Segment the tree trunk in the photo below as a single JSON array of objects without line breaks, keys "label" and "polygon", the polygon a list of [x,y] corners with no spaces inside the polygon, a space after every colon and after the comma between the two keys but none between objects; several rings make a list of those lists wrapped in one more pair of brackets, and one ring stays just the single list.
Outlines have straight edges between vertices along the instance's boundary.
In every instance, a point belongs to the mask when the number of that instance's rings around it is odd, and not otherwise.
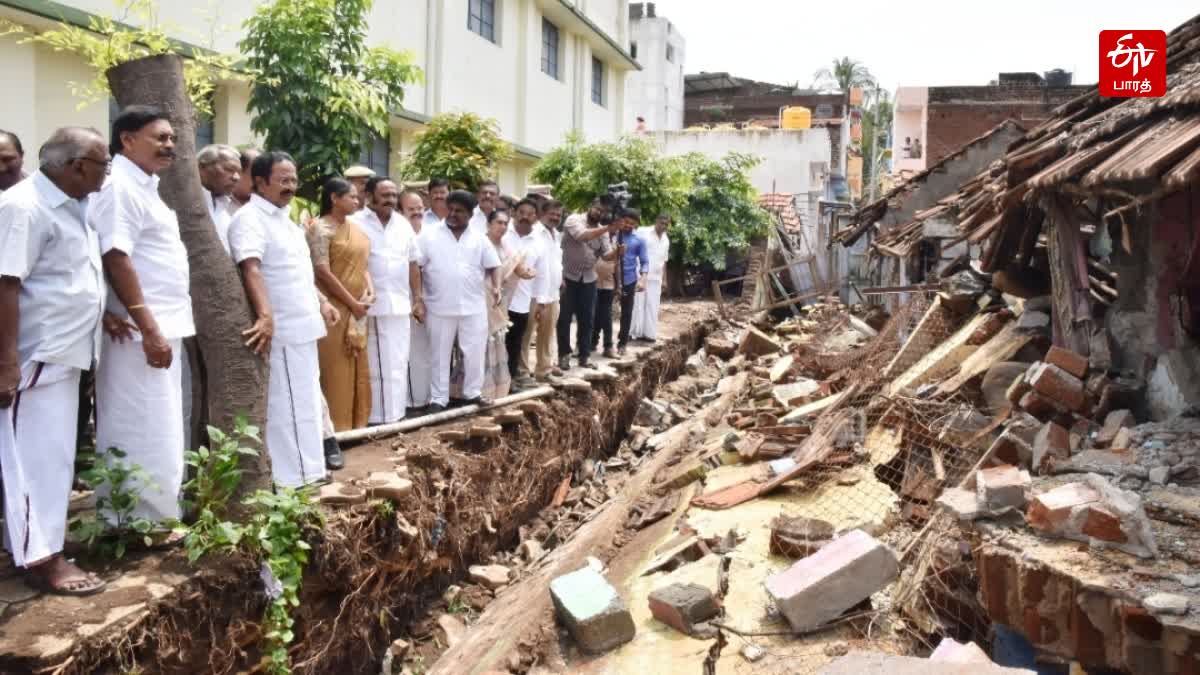
[{"label": "tree trunk", "polygon": [[[209,424],[226,431],[232,430],[239,414],[265,433],[266,396],[268,381],[268,363],[243,345],[240,333],[254,321],[237,269],[220,242],[206,205],[195,158],[195,113],[185,90],[182,59],[175,55],[158,55],[125,63],[108,70],[107,77],[113,96],[121,107],[135,104],[154,105],[166,111],[176,136],[176,161],[162,173],[159,191],[164,202],[177,213],[181,237],[188,253],[192,306],[197,331],[196,344],[199,352],[192,378],[201,380],[204,395],[194,400],[193,417],[207,419]],[[234,515],[241,516],[241,496],[270,485],[270,461],[264,445],[256,457],[242,457],[243,475]],[[175,358],[188,358],[184,353]]]}]

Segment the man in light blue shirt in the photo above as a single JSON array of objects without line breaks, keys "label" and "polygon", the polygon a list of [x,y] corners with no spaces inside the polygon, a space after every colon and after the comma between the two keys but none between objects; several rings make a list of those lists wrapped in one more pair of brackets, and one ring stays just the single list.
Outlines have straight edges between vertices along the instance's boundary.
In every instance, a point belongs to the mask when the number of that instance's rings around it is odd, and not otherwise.
[{"label": "man in light blue shirt", "polygon": [[621,284],[621,309],[620,330],[618,338],[618,355],[624,355],[629,341],[634,302],[637,291],[644,289],[646,276],[649,270],[649,258],[645,242],[633,231],[640,225],[641,215],[637,209],[628,208],[617,215],[619,268],[618,273]]}]

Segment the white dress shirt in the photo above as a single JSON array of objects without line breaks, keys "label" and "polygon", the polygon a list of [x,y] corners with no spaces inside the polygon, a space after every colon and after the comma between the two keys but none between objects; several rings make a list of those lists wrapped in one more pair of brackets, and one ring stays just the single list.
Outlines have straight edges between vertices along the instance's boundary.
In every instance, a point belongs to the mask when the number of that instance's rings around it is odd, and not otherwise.
[{"label": "white dress shirt", "polygon": [[[523,266],[538,273],[541,263],[541,259],[544,255],[542,239],[536,235],[536,230],[532,230],[527,236],[520,236],[513,226],[507,231],[502,239],[502,244],[514,255],[519,253],[523,255]],[[545,296],[543,288],[546,278],[539,273],[534,279],[523,279],[519,278],[508,306],[509,311],[525,314],[529,313],[532,299]]]},{"label": "white dress shirt", "polygon": [[488,218],[477,205],[474,209],[472,216],[468,223],[468,228],[479,235],[486,238],[487,234],[487,226]]},{"label": "white dress shirt", "polygon": [[376,293],[376,300],[367,311],[370,316],[390,316],[409,315],[411,311],[411,291],[409,281],[409,266],[416,240],[411,224],[394,210],[387,224],[383,224],[376,213],[369,209],[363,209],[353,216],[371,242],[368,268]]},{"label": "white dress shirt", "polygon": [[637,228],[636,233],[644,242],[649,260],[649,267],[646,278],[653,280],[662,279],[669,256],[669,236],[665,233],[660,237],[653,226]]},{"label": "white dress shirt", "polygon": [[487,271],[500,266],[500,260],[490,240],[467,228],[457,240],[446,224],[423,229],[417,239],[411,259],[422,268],[423,298],[429,314],[446,317],[478,315],[486,315],[488,303],[485,280]]},{"label": "white dress shirt", "polygon": [[422,223],[423,229],[427,226],[436,225],[444,221],[442,218],[438,217],[436,213],[431,209],[426,209],[423,215]]},{"label": "white dress shirt", "polygon": [[218,235],[227,253],[229,253],[228,229],[233,215],[232,198],[227,195],[215,198],[209,190],[202,188],[205,196],[205,202]]},{"label": "white dress shirt", "polygon": [[294,345],[318,340],[326,334],[315,284],[313,267],[304,231],[291,220],[287,207],[279,208],[255,193],[246,206],[235,214],[229,228],[229,239],[233,259],[238,264],[250,258],[259,258],[261,272],[266,285],[274,321],[274,341],[282,345]]},{"label": "white dress shirt", "polygon": [[[91,198],[87,215],[88,223],[98,232],[101,254],[117,249],[129,256],[137,274],[145,304],[154,317],[164,338],[169,340],[189,337],[195,334],[189,287],[189,267],[187,253],[180,237],[176,214],[163,202],[158,193],[159,177],[146,173],[123,155],[118,154],[112,162],[112,174],[98,194]],[[129,314],[111,287],[107,305],[110,312],[126,318]],[[135,339],[141,340],[141,334],[134,332]]]},{"label": "white dress shirt", "polygon": [[39,171],[7,191],[0,198],[0,276],[10,276],[21,280],[19,299],[18,354],[21,365],[32,361],[59,364],[85,370],[90,368],[98,354],[101,315],[104,307],[105,289],[97,234],[85,221],[86,202],[69,197]]},{"label": "white dress shirt", "polygon": [[543,254],[539,259],[538,278],[542,280],[537,292],[536,301],[541,304],[550,304],[559,301],[563,275],[561,243],[561,232],[549,228],[540,222],[534,225],[534,234],[541,241]]}]

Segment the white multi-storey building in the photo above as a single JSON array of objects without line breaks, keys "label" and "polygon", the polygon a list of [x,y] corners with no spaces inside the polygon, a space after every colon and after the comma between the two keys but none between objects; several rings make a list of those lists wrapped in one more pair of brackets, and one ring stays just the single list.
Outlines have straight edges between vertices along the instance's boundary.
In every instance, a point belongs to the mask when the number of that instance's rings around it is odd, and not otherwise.
[{"label": "white multi-storey building", "polygon": [[684,123],[684,67],[686,52],[686,41],[669,20],[657,15],[655,3],[631,3],[629,12],[630,51],[643,70],[630,73],[626,79],[626,126],[632,129],[637,118],[642,117],[648,130],[655,131],[681,130]]},{"label": "white multi-storey building", "polygon": [[[406,90],[404,110],[394,112],[387,138],[374,138],[361,160],[380,172],[388,171],[411,146],[413,134],[434,114],[462,110],[498,120],[503,137],[516,148],[516,158],[500,167],[500,186],[511,193],[524,190],[529,170],[543,154],[574,130],[593,141],[613,139],[634,126],[625,117],[625,74],[639,67],[625,46],[629,43],[628,0],[375,0],[370,19],[369,43],[412,52],[426,79]],[[103,102],[79,108],[68,83],[89,81],[95,75],[81,58],[37,45],[20,44],[17,36],[0,37],[0,85],[7,94],[0,103],[0,128],[17,133],[26,148],[27,168],[33,168],[40,143],[59,125],[84,125],[106,130],[112,112]],[[227,53],[236,52],[242,24],[264,0],[159,0],[157,23],[179,41]],[[112,15],[114,0],[0,0],[0,17],[37,30],[62,22],[86,27],[92,15]],[[213,119],[198,131],[200,142],[254,143],[247,109],[248,85],[226,82],[215,93]]]}]

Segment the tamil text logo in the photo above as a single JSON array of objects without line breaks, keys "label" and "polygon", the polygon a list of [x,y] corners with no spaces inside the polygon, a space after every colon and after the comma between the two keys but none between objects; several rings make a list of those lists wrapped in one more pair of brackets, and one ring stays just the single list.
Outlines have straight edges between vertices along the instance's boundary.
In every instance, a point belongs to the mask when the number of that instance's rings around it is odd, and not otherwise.
[{"label": "tamil text logo", "polygon": [[1166,94],[1166,35],[1164,31],[1150,30],[1108,30],[1100,32],[1100,74],[1099,91],[1101,95],[1111,97],[1157,97]]}]

